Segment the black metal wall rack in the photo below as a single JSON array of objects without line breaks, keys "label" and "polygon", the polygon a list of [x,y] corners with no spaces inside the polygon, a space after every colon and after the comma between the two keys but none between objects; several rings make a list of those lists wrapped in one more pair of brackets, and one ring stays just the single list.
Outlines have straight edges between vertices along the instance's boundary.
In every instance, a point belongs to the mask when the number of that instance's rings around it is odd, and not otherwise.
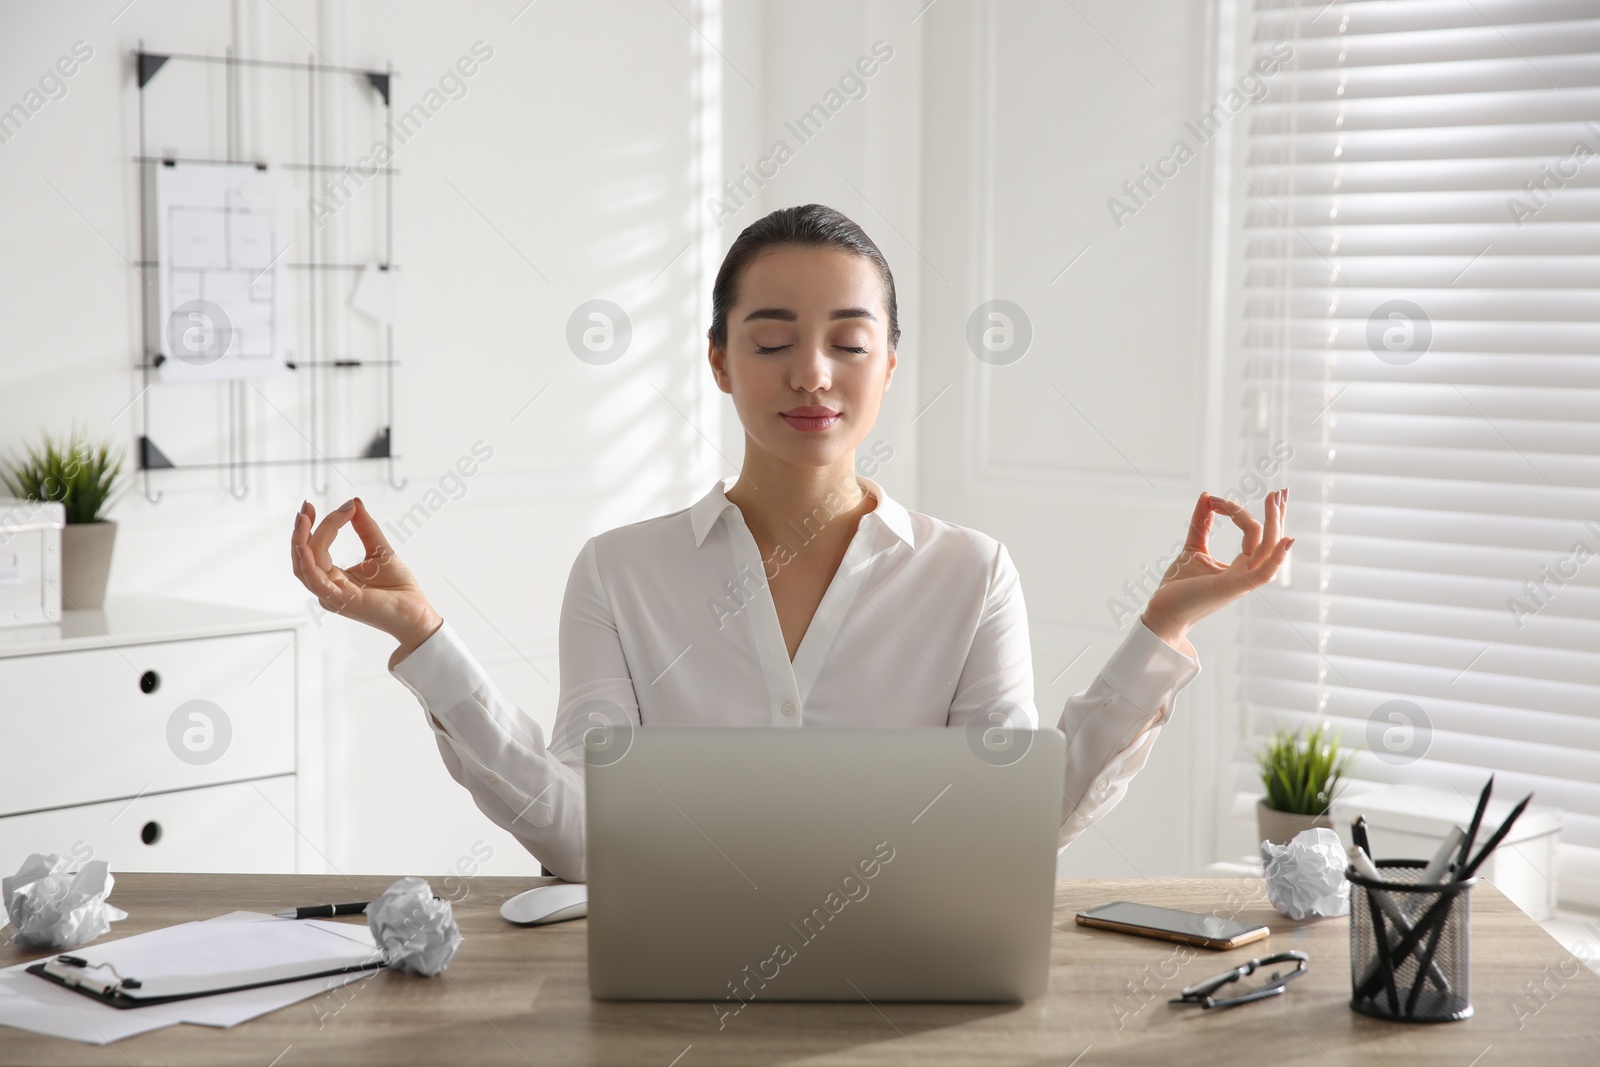
[{"label": "black metal wall rack", "polygon": [[[137,52],[139,180],[141,258],[135,269],[160,266],[151,246],[154,241],[147,201],[153,166],[180,163],[241,163],[238,69],[245,66],[305,74],[307,81],[307,159],[275,164],[291,171],[344,173],[350,165],[320,162],[317,149],[318,77],[334,73],[355,88],[359,78],[381,98],[384,118],[382,140],[387,148],[388,163],[373,169],[382,175],[384,222],[379,270],[399,270],[393,258],[393,196],[394,182],[391,84],[398,75],[390,63],[381,71],[334,66],[309,55],[304,63],[240,58],[229,48],[224,56],[147,52],[141,40]],[[388,485],[403,489],[408,479],[396,477],[393,431],[395,420],[395,356],[393,323],[384,323],[383,359],[357,359],[323,353],[318,328],[319,314],[330,313],[321,306],[320,286],[311,283],[307,305],[308,357],[288,361],[292,373],[309,375],[309,436],[303,431],[309,455],[280,459],[246,457],[244,381],[226,381],[229,393],[227,457],[214,463],[173,462],[155,442],[151,423],[150,388],[160,380],[154,375],[162,360],[158,333],[152,334],[152,309],[159,295],[146,284],[141,299],[141,391],[143,418],[137,456],[146,501],[159,503],[162,491],[151,491],[152,470],[227,470],[229,491],[238,500],[249,494],[246,472],[251,467],[311,466],[315,492],[326,492],[326,468],[337,463],[379,460],[385,462]],[[145,89],[169,61],[221,64],[226,68],[227,159],[196,159],[170,155],[150,156],[146,146]],[[319,418],[328,372],[381,367],[386,376],[384,420],[360,456],[327,457],[315,439],[323,434]],[[324,259],[314,220],[308,218],[306,260],[284,264],[288,269],[302,271],[362,271],[367,262],[335,262]],[[316,484],[318,471],[324,475],[321,485]]]}]

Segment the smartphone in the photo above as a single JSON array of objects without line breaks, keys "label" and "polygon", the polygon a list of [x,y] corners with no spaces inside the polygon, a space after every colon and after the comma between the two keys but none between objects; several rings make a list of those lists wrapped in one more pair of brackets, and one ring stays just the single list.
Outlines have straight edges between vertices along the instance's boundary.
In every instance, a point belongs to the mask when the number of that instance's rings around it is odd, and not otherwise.
[{"label": "smartphone", "polygon": [[1079,925],[1127,933],[1219,950],[1227,950],[1267,937],[1271,931],[1267,926],[1218,917],[1124,901],[1118,901],[1080,912],[1075,917]]}]

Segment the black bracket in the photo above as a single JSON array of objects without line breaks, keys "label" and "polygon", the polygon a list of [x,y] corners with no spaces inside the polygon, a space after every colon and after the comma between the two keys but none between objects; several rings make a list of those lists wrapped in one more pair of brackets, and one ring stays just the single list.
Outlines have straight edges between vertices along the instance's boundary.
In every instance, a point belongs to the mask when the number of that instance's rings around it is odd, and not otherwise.
[{"label": "black bracket", "polygon": [[146,436],[140,436],[140,467],[145,470],[156,469],[175,469],[175,464]]},{"label": "black bracket", "polygon": [[147,53],[142,51],[138,54],[138,86],[142,89],[155,75],[169,59],[169,55],[163,54]]},{"label": "black bracket", "polygon": [[376,434],[363,454],[363,458],[385,458],[391,456],[391,428],[386,426]]}]

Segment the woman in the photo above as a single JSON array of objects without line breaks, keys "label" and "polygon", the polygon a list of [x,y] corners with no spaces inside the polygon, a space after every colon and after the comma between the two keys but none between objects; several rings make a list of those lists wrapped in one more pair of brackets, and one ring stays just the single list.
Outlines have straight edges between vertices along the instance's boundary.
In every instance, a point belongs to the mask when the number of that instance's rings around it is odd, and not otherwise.
[{"label": "woman", "polygon": [[[303,504],[292,535],[294,573],[326,609],[381,629],[399,641],[388,668],[421,702],[447,768],[486,813],[564,880],[584,881],[584,739],[594,725],[708,725],[1037,726],[1027,621],[1018,574],[1005,546],[985,534],[904,509],[874,481],[854,474],[855,450],[870,432],[894,372],[899,331],[893,278],[880,250],[853,222],[829,208],[813,204],[776,211],[743,230],[730,249],[714,283],[708,359],[718,387],[730,394],[747,436],[742,469],[683,510],[602,533],[587,540],[569,574],[560,623],[560,695],[550,746],[535,721],[505,699],[452,629],[437,613],[357,497],[313,526],[315,510]],[[1185,546],[1124,641],[1089,688],[1068,700],[1058,722],[1069,740],[1062,781],[1061,848],[1117,803],[1148,756],[1177,692],[1199,672],[1186,632],[1203,617],[1272,578],[1293,541],[1282,537],[1284,490],[1268,496],[1262,524],[1240,505],[1202,493]],[[1243,551],[1227,566],[1211,558],[1206,548],[1213,512],[1227,514],[1243,531]],[[346,522],[361,536],[367,557],[349,570],[333,566],[328,550]]]}]

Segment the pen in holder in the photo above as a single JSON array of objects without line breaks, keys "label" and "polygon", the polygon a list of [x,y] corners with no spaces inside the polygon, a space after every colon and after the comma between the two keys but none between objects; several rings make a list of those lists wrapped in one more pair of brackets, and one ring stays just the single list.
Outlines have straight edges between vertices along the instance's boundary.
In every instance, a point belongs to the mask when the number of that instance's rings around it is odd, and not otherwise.
[{"label": "pen in holder", "polygon": [[1465,1019],[1472,1014],[1469,983],[1470,957],[1469,918],[1470,891],[1476,878],[1429,885],[1417,884],[1426,861],[1406,859],[1388,859],[1375,862],[1384,877],[1381,881],[1365,877],[1350,866],[1345,875],[1353,887],[1350,912],[1351,1009],[1382,1019],[1417,1022],[1439,1022]]}]

